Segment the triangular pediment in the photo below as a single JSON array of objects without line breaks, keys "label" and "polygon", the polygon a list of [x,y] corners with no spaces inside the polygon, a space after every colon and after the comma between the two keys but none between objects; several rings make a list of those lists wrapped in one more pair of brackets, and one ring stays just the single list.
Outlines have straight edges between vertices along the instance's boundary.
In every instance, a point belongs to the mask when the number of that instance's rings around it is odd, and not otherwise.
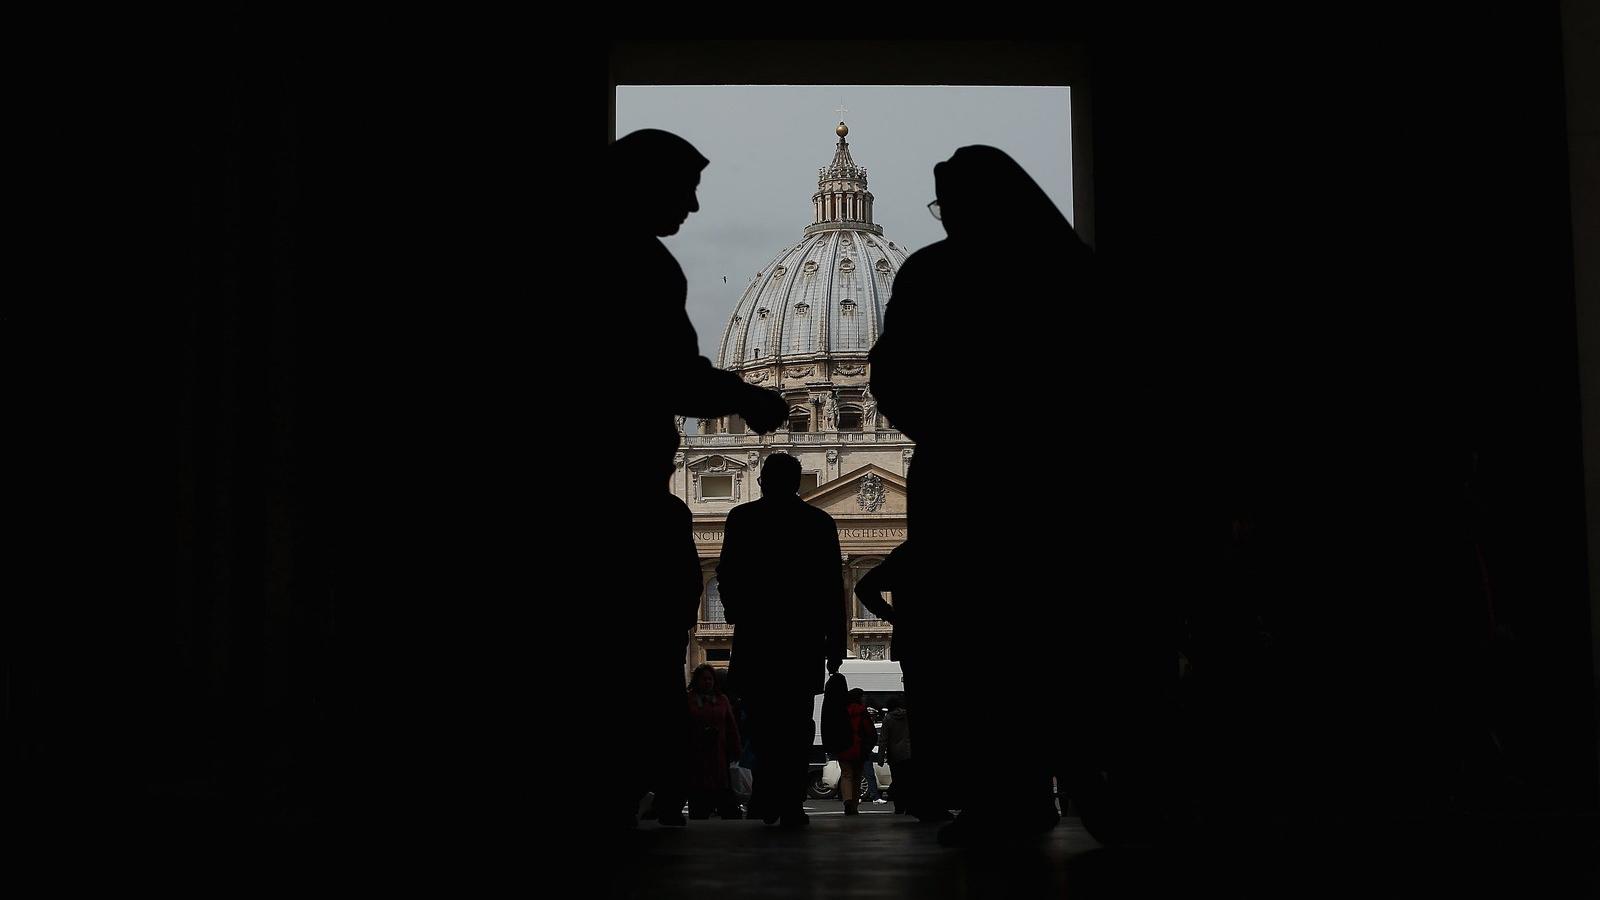
[{"label": "triangular pediment", "polygon": [[688,461],[684,464],[688,470],[698,473],[735,472],[745,472],[750,468],[747,463],[732,455],[726,454],[708,454]]},{"label": "triangular pediment", "polygon": [[874,464],[867,464],[801,495],[803,500],[836,516],[901,516],[905,515],[906,483],[904,478]]}]

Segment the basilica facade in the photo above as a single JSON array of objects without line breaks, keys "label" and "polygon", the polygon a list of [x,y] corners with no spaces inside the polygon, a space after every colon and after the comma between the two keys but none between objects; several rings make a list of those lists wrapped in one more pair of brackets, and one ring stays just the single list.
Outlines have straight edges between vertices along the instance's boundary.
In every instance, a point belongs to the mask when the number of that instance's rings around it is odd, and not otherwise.
[{"label": "basilica facade", "polygon": [[894,276],[911,251],[886,237],[873,220],[873,196],[868,189],[867,169],[854,164],[846,138],[849,128],[840,121],[832,163],[819,170],[812,220],[795,244],[782,248],[752,277],[732,311],[720,339],[717,366],[740,374],[747,382],[779,391],[789,406],[788,420],[777,432],[757,436],[736,416],[700,421],[697,434],[682,434],[671,489],[690,506],[705,587],[686,665],[728,664],[733,626],[726,621],[715,576],[728,510],[761,496],[756,479],[766,455],[782,451],[799,459],[803,474],[801,498],[831,514],[838,524],[845,589],[838,602],[848,610],[850,654],[865,659],[887,659],[889,626],[861,607],[853,597],[854,584],[906,538],[905,476],[914,451],[913,444],[878,413],[868,385],[868,353],[880,334]]}]

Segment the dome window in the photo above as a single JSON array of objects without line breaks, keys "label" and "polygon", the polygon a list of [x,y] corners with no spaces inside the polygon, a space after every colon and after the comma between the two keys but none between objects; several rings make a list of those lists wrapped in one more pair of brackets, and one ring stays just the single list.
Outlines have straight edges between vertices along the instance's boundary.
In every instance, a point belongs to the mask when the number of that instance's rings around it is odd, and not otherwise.
[{"label": "dome window", "polygon": [[857,306],[856,302],[850,299],[843,299],[840,304],[840,310],[843,315],[852,315],[855,313]]},{"label": "dome window", "polygon": [[875,266],[878,272],[888,274],[891,268],[887,260],[881,259],[876,262]]},{"label": "dome window", "polygon": [[766,308],[759,308],[757,311],[759,318],[765,319],[769,314],[769,310]]},{"label": "dome window", "polygon": [[842,259],[839,265],[840,271],[848,273],[854,271],[855,267],[854,261],[848,257],[843,259]]},{"label": "dome window", "polygon": [[783,266],[778,266],[774,271],[774,278],[785,276],[787,269]]},{"label": "dome window", "polygon": [[732,324],[736,325],[740,324],[743,318],[735,314],[732,319]]},{"label": "dome window", "polygon": [[794,308],[797,315],[803,316],[806,315],[809,310],[809,304],[803,301],[797,303]]},{"label": "dome window", "polygon": [[817,261],[813,260],[808,260],[803,264],[802,271],[803,274],[810,275],[815,274],[819,267]]}]

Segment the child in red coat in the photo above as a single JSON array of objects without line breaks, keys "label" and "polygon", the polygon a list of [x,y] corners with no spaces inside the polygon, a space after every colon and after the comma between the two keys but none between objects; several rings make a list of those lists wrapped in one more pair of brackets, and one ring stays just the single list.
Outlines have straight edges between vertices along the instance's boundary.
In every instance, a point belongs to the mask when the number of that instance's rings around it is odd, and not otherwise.
[{"label": "child in red coat", "polygon": [[706,663],[696,669],[690,682],[687,699],[689,727],[689,768],[687,777],[690,819],[707,819],[714,807],[723,819],[743,818],[731,788],[729,766],[739,759],[742,749],[735,713],[728,697],[718,689],[715,668]]}]

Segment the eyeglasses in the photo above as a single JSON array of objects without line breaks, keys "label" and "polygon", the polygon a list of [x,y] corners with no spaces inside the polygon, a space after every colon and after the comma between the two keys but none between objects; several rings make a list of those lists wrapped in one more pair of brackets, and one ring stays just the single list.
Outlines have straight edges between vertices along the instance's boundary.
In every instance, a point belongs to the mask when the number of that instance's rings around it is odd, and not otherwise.
[{"label": "eyeglasses", "polygon": [[937,220],[941,220],[940,202],[937,199],[928,203],[927,207],[931,215]]}]

